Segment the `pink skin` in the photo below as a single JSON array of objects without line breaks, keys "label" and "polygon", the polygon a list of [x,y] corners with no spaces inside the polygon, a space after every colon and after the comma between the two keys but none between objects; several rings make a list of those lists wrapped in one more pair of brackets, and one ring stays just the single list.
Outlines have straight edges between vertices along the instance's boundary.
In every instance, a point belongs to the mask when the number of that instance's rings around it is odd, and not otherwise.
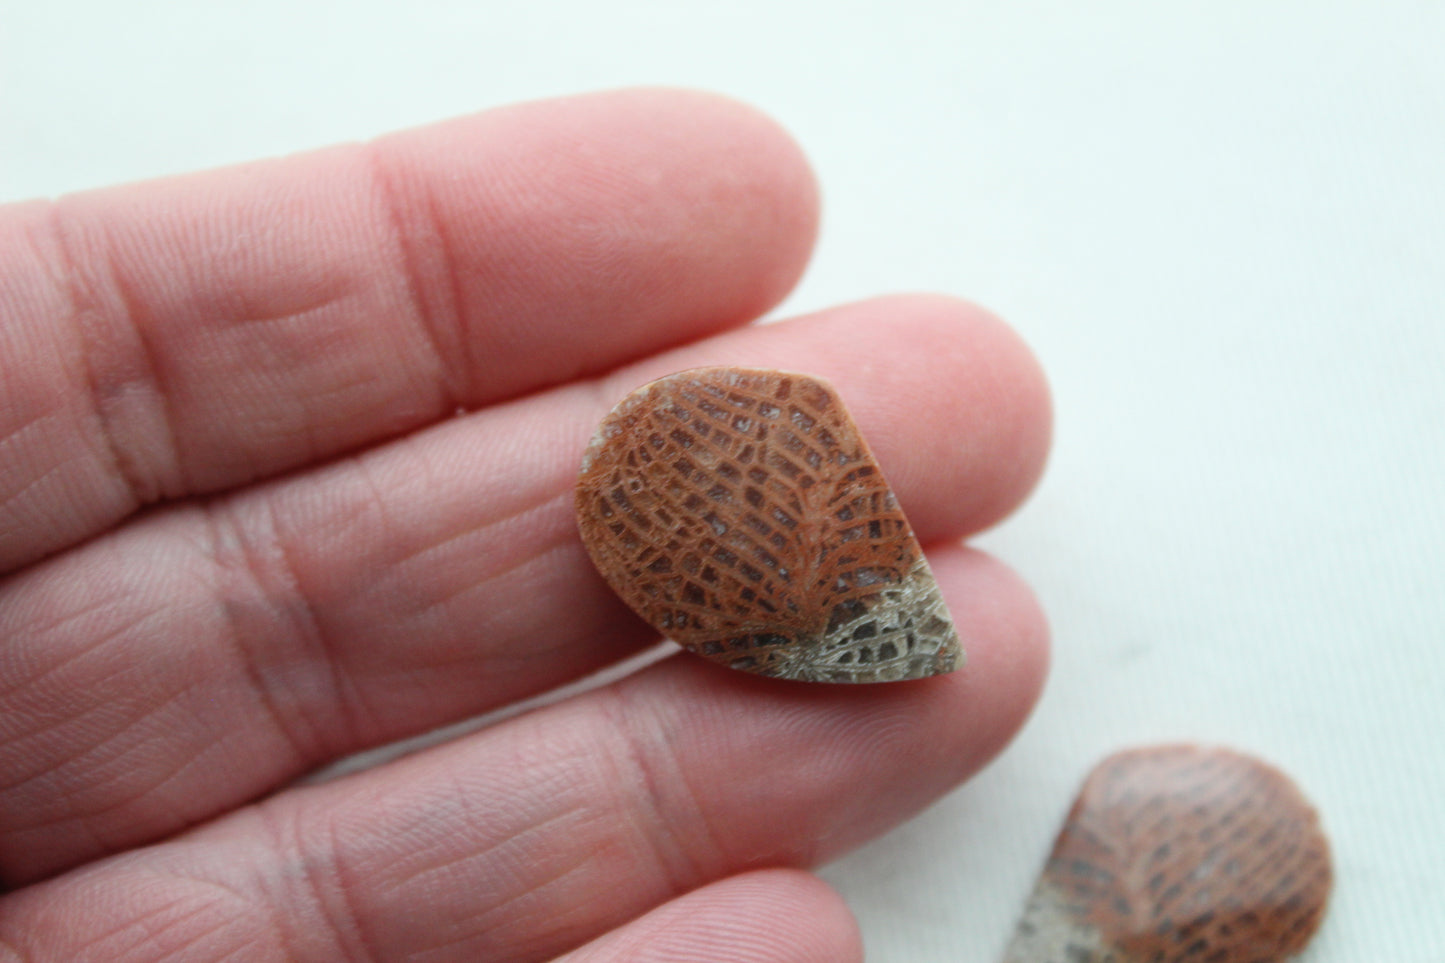
[{"label": "pink skin", "polygon": [[[734,875],[761,866],[809,868],[887,829],[966,779],[1006,744],[1034,704],[1046,669],[1046,627],[1030,592],[1007,568],[957,542],[1006,515],[1034,486],[1048,449],[1048,394],[1036,363],[1009,328],[975,307],[941,297],[885,297],[762,328],[742,326],[783,296],[804,266],[816,225],[816,196],[806,164],[783,132],[745,108],[711,96],[643,90],[523,105],[355,147],[0,211],[0,572],[0,796],[0,963],[49,960],[543,959],[576,949],[586,961],[625,958],[640,941],[682,940],[723,960],[753,937],[726,926],[731,906],[795,905],[822,920],[846,917],[827,889],[793,871]],[[793,368],[831,379],[868,437],[932,559],[970,655],[963,672],[915,683],[856,687],[809,686],[743,676],[679,655],[624,681],[338,782],[287,790],[289,780],[334,758],[547,691],[650,644],[652,634],[618,603],[588,564],[571,519],[570,485],[591,427],[631,387],[678,368],[724,363]],[[780,938],[797,916],[759,911],[758,960],[856,957],[856,933],[833,924],[825,947]]]},{"label": "pink skin", "polygon": [[797,871],[775,869],[739,874],[672,901],[560,959],[558,963],[651,963],[760,963],[786,960],[790,963],[861,963],[864,955],[859,932],[842,899],[816,877]]}]

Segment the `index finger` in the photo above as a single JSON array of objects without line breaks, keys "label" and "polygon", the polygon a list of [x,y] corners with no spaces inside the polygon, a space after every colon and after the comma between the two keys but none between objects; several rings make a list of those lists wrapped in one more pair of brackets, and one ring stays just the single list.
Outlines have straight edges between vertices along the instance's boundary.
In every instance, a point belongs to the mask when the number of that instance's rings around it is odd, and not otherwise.
[{"label": "index finger", "polygon": [[232,487],[400,433],[451,414],[587,374],[755,317],[786,294],[806,261],[816,225],[816,197],[807,165],[786,134],[753,111],[717,97],[668,91],[632,91],[565,99],[498,110],[360,145],[0,211],[0,523],[0,573],[101,531],[149,501]]}]

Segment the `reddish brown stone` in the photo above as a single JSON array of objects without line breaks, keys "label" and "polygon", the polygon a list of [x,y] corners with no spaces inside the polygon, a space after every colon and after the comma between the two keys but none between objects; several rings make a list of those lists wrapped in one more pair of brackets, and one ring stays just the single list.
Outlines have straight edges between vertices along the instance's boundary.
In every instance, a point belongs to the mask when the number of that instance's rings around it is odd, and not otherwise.
[{"label": "reddish brown stone", "polygon": [[622,401],[604,420],[586,453],[575,496],[582,539],[603,576],[625,601],[663,634],[704,657],[742,671],[807,681],[868,682],[910,679],[951,671],[963,662],[955,629],[916,539],[868,447],[829,384],[807,376],[770,370],[709,368],[685,371],[645,385]]},{"label": "reddish brown stone", "polygon": [[1287,776],[1260,761],[1231,751],[1190,746],[1162,746],[1122,752],[1103,761],[1088,777],[1072,809],[1006,957],[1006,963],[1267,963],[1293,958],[1307,944],[1321,922],[1332,881],[1329,847],[1315,812]]}]

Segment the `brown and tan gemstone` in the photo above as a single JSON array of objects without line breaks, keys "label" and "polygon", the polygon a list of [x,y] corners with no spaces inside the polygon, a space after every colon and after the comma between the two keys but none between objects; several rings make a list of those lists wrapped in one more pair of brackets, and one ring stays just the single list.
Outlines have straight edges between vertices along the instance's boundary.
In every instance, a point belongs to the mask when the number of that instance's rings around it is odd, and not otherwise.
[{"label": "brown and tan gemstone", "polygon": [[1273,963],[1294,958],[1308,943],[1321,922],[1332,883],[1330,852],[1316,813],[1287,776],[1259,760],[1224,749],[1179,745],[1128,750],[1106,759],[1086,778],[1004,958],[1004,963]]},{"label": "brown and tan gemstone", "polygon": [[687,370],[645,385],[624,399],[604,420],[586,452],[575,495],[581,537],[602,575],[620,596],[661,633],[708,659],[750,673],[816,682],[875,682],[911,679],[953,671],[964,660],[955,629],[918,542],[871,452],[831,386],[815,377],[779,371],[728,367]]}]

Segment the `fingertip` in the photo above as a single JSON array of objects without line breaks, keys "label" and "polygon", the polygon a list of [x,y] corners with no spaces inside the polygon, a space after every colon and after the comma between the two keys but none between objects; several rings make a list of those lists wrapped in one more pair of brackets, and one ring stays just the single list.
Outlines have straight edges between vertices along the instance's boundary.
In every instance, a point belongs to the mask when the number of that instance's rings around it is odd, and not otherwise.
[{"label": "fingertip", "polygon": [[607,963],[625,960],[631,963],[662,963],[685,959],[691,963],[862,963],[862,939],[855,918],[837,892],[812,874],[792,869],[764,869],[730,877],[685,894],[562,958],[567,963]]},{"label": "fingertip", "polygon": [[1039,700],[1047,678],[1050,660],[1049,626],[1044,612],[1032,588],[1009,566],[988,554],[958,544],[937,547],[929,552],[930,563],[953,616],[966,656],[965,667],[948,678],[958,691],[954,694],[969,727],[975,766],[981,766],[1002,751],[1022,727]]},{"label": "fingertip", "polygon": [[744,231],[755,232],[760,248],[768,248],[770,269],[754,292],[756,301],[742,313],[752,317],[760,316],[790,293],[807,266],[816,243],[821,215],[821,195],[816,175],[801,145],[779,120],[754,105],[722,93],[688,88],[654,87],[613,92],[637,111],[644,124],[667,123],[684,139],[704,145],[729,173],[734,184],[742,187],[743,203],[739,212]]},{"label": "fingertip", "polygon": [[862,936],[856,918],[844,899],[834,888],[812,873],[792,868],[773,868],[745,873],[713,885],[717,889],[726,888],[738,911],[747,906],[759,907],[763,918],[779,933],[787,932],[786,941],[777,948],[784,951],[778,959],[825,963],[843,963],[863,959]]},{"label": "fingertip", "polygon": [[824,963],[862,963],[864,956],[862,934],[855,915],[842,896],[831,886],[813,874],[795,869],[776,869],[750,874],[755,877],[767,877],[763,894],[790,893],[789,903],[802,912],[793,914],[799,921],[795,929],[799,937],[800,961]]},{"label": "fingertip", "polygon": [[[971,533],[990,527],[1012,513],[1034,490],[1045,468],[1052,435],[1052,402],[1048,381],[1039,360],[1017,330],[992,311],[966,299],[935,293],[908,293],[874,299],[853,306],[856,311],[877,315],[888,337],[911,345],[918,361],[915,369],[869,372],[873,380],[886,380],[888,390],[875,393],[892,408],[899,409],[889,420],[901,422],[908,412],[920,413],[930,424],[906,436],[909,444],[926,450],[896,461],[905,470],[921,476],[894,479],[923,489],[941,465],[965,465],[970,486],[968,515],[935,524],[930,517],[922,527],[941,533]],[[890,442],[885,436],[879,446],[886,448]]]},{"label": "fingertip", "polygon": [[[604,369],[634,355],[691,340],[752,320],[780,301],[795,286],[811,255],[817,229],[819,201],[814,175],[799,145],[778,123],[755,108],[721,95],[671,88],[640,88],[598,92],[519,104],[384,138],[374,143],[403,209],[432,211],[434,233],[447,238],[456,285],[454,312],[488,319],[489,330],[519,325],[552,328],[591,364],[568,375]],[[557,290],[584,294],[590,308],[580,316],[557,316]]]}]

